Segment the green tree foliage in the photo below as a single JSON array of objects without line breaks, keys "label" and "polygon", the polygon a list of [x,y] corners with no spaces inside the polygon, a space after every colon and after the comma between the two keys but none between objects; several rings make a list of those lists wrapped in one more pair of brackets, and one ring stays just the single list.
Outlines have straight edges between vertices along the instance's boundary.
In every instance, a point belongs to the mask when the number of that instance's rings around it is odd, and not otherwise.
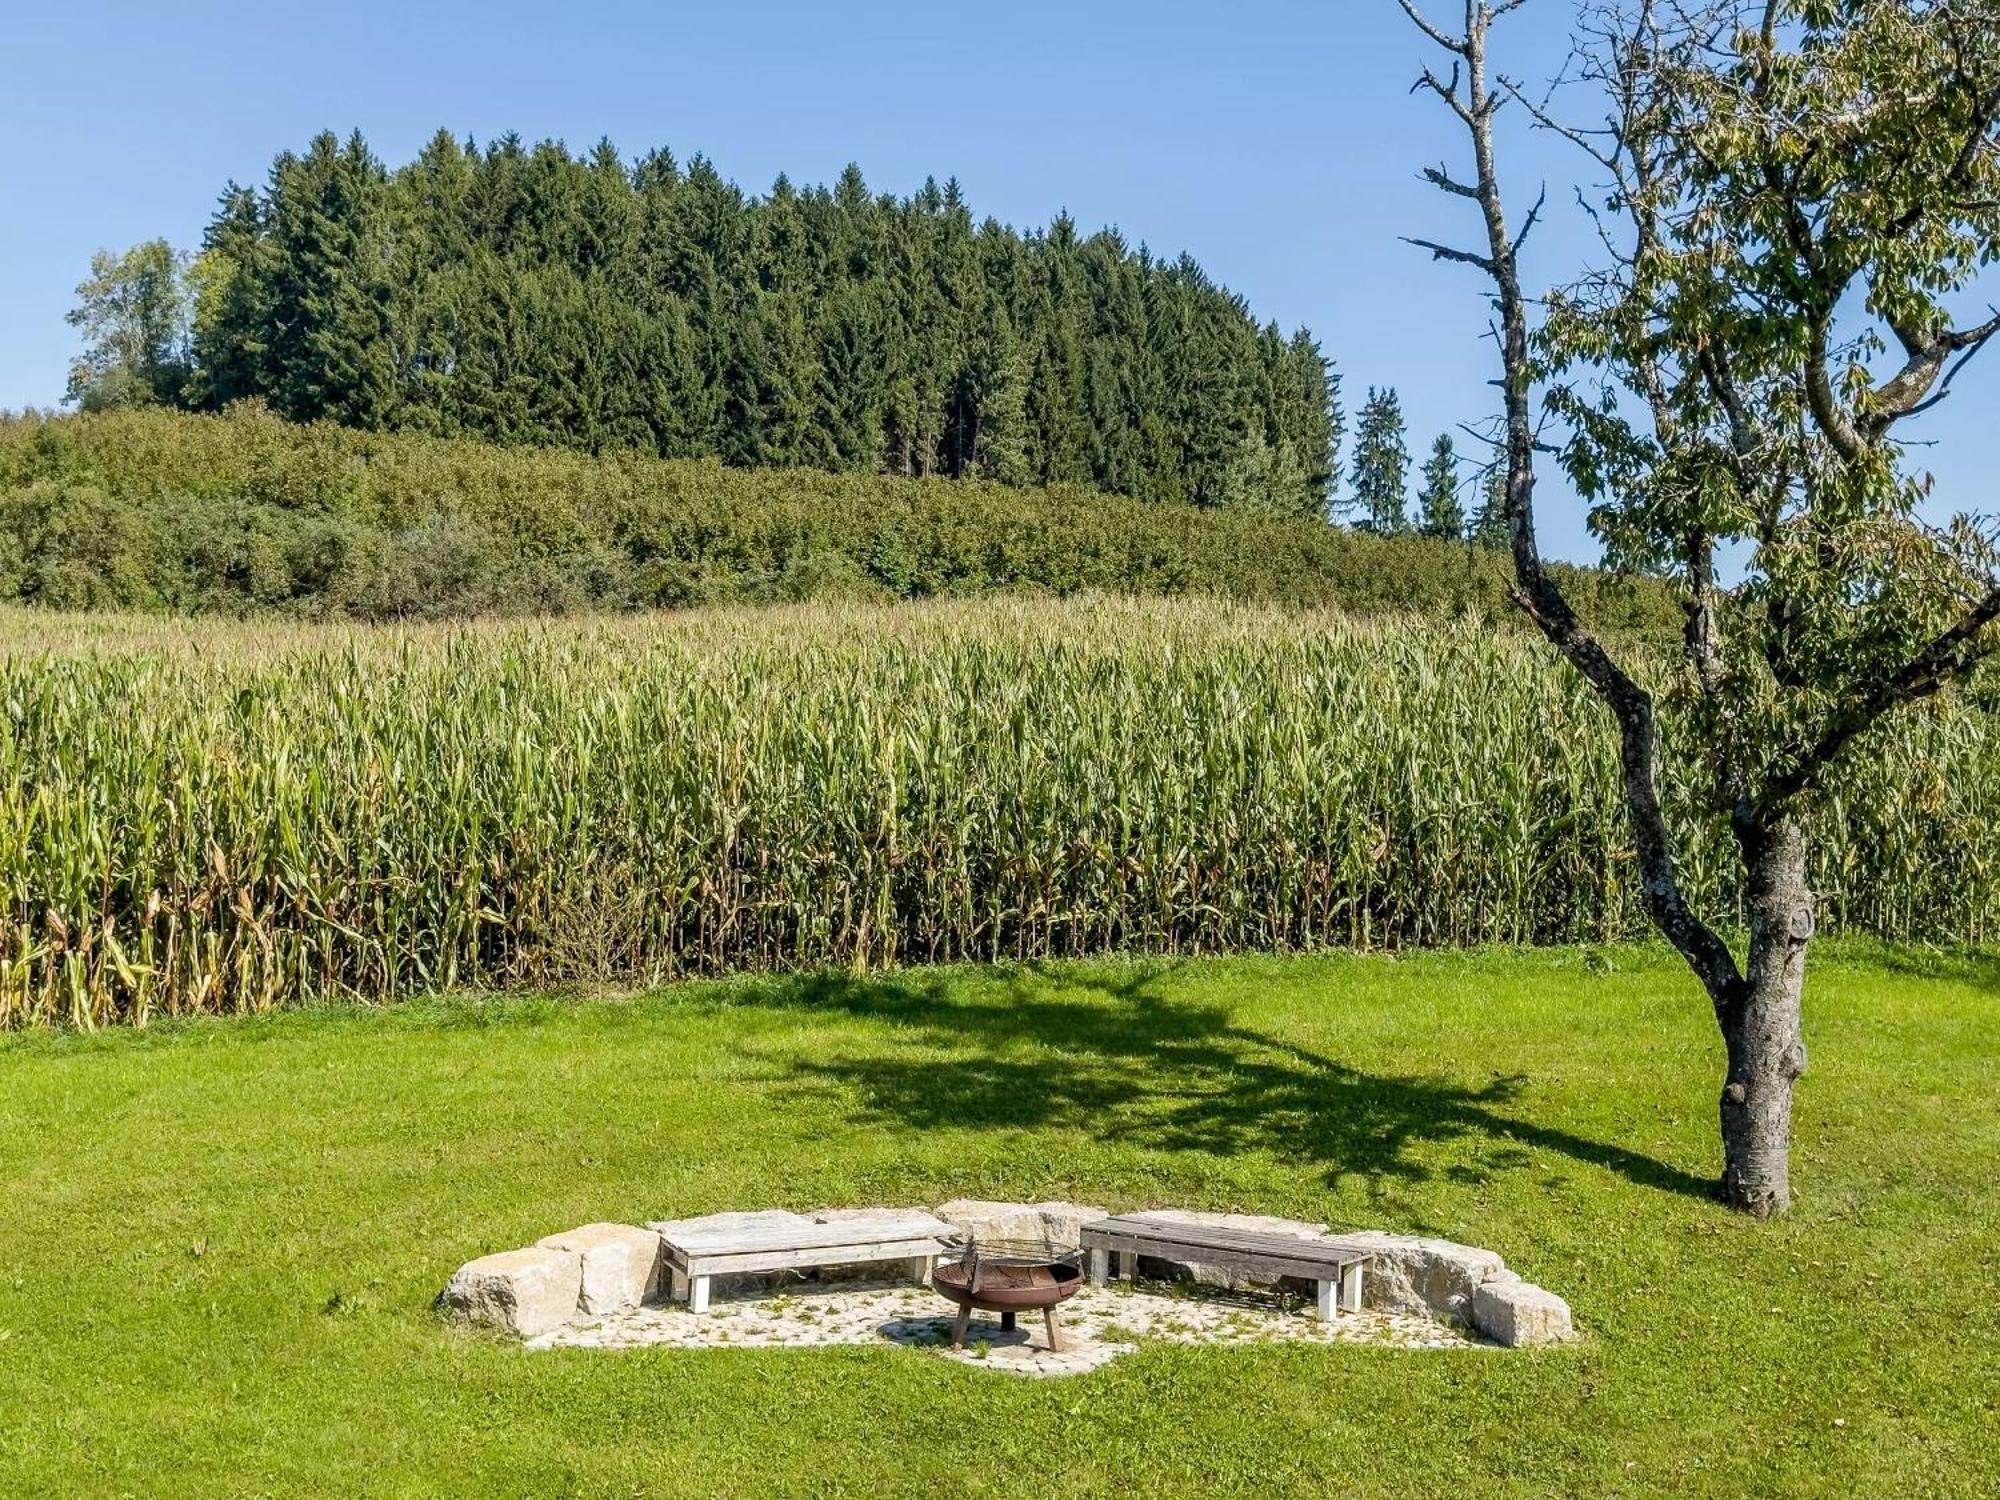
[{"label": "green tree foliage", "polygon": [[1449,434],[1440,434],[1423,469],[1424,482],[1420,498],[1421,515],[1420,528],[1423,535],[1438,540],[1461,540],[1466,534],[1466,518],[1458,493],[1459,478],[1457,457],[1453,441]]},{"label": "green tree foliage", "polygon": [[1392,535],[1407,530],[1408,453],[1399,396],[1394,388],[1370,389],[1358,423],[1349,507],[1359,513],[1364,524],[1379,534]]},{"label": "green tree foliage", "polygon": [[[603,455],[284,422],[253,402],[218,416],[154,410],[0,421],[0,600],[51,606],[374,619],[607,610],[830,597],[918,598],[991,592],[1193,594],[1337,606],[1351,612],[1510,619],[1501,559],[1411,537],[1375,539],[1304,517],[1150,503],[1066,486],[1016,488],[986,480],[726,468],[712,460],[665,460],[632,451]],[[1659,584],[1565,569],[1572,588],[1635,633],[1670,639],[1676,619]]]},{"label": "green tree foliage", "polygon": [[190,373],[190,322],[193,295],[185,261],[164,239],[153,239],[118,255],[102,250],[92,257],[89,278],[77,287],[79,303],[66,320],[83,332],[87,349],[71,364],[65,399],[90,411],[175,402],[181,398]]},{"label": "green tree foliage", "polygon": [[1468,539],[1480,548],[1505,549],[1509,544],[1507,509],[1507,470],[1504,462],[1495,462],[1484,470],[1479,481],[1480,502],[1469,522]]},{"label": "green tree foliage", "polygon": [[1066,216],[1027,234],[972,215],[956,182],[930,182],[908,199],[872,194],[854,166],[831,187],[798,188],[782,176],[763,198],[747,197],[706,162],[655,151],[628,167],[607,142],[585,156],[507,135],[484,147],[439,133],[411,164],[387,171],[360,139],[320,135],[302,153],[279,156],[262,190],[226,189],[197,260],[191,405],[210,410],[255,396],[289,419],[605,451],[632,449],[741,466],[808,466],[840,472],[1082,485],[1140,498],[1292,516],[1326,515],[1342,436],[1336,377],[1309,334],[1256,325],[1242,300],[1212,283],[1191,260],[1160,261],[1109,231],[1085,237]]}]

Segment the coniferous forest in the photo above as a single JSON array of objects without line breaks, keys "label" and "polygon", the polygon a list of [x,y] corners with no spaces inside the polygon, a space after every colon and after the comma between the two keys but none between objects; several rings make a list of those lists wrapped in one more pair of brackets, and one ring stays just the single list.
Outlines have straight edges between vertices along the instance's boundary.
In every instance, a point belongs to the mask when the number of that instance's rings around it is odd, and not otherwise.
[{"label": "coniferous forest", "polygon": [[747,196],[698,155],[683,165],[661,150],[628,165],[607,142],[585,157],[509,135],[483,148],[440,132],[412,163],[391,171],[355,136],[319,135],[303,153],[279,156],[263,189],[227,188],[193,267],[195,311],[188,376],[174,399],[207,410],[255,396],[289,419],[605,451],[629,448],[736,464],[1086,486],[1145,499],[1323,517],[1339,450],[1338,382],[1310,334],[1256,323],[1243,299],[1214,284],[1191,259],[1159,260],[1109,231],[1084,236],[1067,214],[1030,233],[975,218],[953,181],[903,198],[873,194],[853,166],[830,188],[798,189],[781,177],[765,197]]}]

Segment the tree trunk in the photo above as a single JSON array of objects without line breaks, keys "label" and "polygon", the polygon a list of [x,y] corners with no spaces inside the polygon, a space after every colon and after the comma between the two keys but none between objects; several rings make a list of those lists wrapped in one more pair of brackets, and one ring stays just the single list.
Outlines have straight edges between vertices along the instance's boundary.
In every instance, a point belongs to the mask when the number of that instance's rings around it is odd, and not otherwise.
[{"label": "tree trunk", "polygon": [[1803,832],[1789,818],[1744,830],[1741,839],[1748,878],[1750,933],[1749,961],[1742,983],[1717,1011],[1727,1049],[1727,1074],[1719,1105],[1724,1159],[1721,1193],[1726,1204],[1762,1219],[1783,1214],[1791,1205],[1788,1167],[1794,1082],[1807,1071],[1801,1028],[1801,1002],[1807,947],[1814,925],[1811,894],[1806,885],[1806,846]]}]

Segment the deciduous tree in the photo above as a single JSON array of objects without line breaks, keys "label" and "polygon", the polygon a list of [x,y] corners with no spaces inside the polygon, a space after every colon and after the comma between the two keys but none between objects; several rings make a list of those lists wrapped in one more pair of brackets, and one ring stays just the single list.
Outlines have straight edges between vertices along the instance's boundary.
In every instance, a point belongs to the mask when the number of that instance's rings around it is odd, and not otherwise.
[{"label": "deciduous tree", "polygon": [[[2000,314],[1964,316],[1968,292],[2000,251],[2000,0],[1728,0],[1697,6],[1625,0],[1585,5],[1570,77],[1592,92],[1600,117],[1573,122],[1566,92],[1533,94],[1492,67],[1493,26],[1527,0],[1466,0],[1462,24],[1448,29],[1403,0],[1399,3],[1451,63],[1420,81],[1465,127],[1472,170],[1430,169],[1430,182],[1479,209],[1481,233],[1472,247],[1419,241],[1439,258],[1479,270],[1491,284],[1505,395],[1506,506],[1519,606],[1609,706],[1619,729],[1625,793],[1647,910],[1705,987],[1727,1053],[1719,1105],[1724,1200],[1759,1217],[1788,1208],[1791,1099],[1807,1063],[1800,1016],[1806,956],[1815,921],[1801,815],[1882,719],[1949,689],[1994,649],[2000,590],[1989,540],[1970,519],[1935,525],[1920,509],[1930,487],[1902,442],[1907,421],[1950,396],[1955,376],[2000,330]],[[1612,650],[1579,615],[1539,556],[1535,519],[1536,462],[1556,446],[1613,558],[1670,569],[1685,608],[1684,647],[1663,680]],[[1575,143],[1592,163],[1606,256],[1554,296],[1538,329],[1518,258],[1540,208],[1513,219],[1504,193],[1494,121],[1511,104]],[[1734,831],[1748,932],[1739,952],[1726,936],[1738,912],[1695,910],[1684,894],[1659,788],[1670,773]],[[1686,732],[1665,740],[1655,702],[1662,690],[1687,700]],[[1725,583],[1714,560],[1723,546],[1742,551],[1743,578]]]},{"label": "deciduous tree", "polygon": [[178,402],[190,375],[189,345],[192,299],[185,259],[163,239],[153,239],[119,254],[101,250],[92,257],[89,278],[77,287],[78,304],[66,320],[86,337],[86,350],[72,362],[65,399],[89,411]]}]

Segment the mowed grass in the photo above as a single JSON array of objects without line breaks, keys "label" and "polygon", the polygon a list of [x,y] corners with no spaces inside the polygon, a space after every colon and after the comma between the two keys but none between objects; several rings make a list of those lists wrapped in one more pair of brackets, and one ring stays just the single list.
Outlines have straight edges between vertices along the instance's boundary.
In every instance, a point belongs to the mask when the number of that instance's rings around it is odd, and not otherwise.
[{"label": "mowed grass", "polygon": [[[1666,954],[1640,949],[1041,966],[693,984],[637,999],[468,999],[0,1040],[0,1494],[1320,1495],[1325,1494],[1992,1494],[2000,1445],[1999,963],[1845,947],[1817,955],[1808,993],[1813,1069],[1799,1096],[1795,1216],[1772,1226],[1738,1220],[1708,1201],[1719,1046],[1693,985]],[[1079,1380],[1030,1383],[906,1350],[534,1352],[441,1324],[430,1301],[457,1263],[573,1224],[773,1205],[935,1202],[958,1194],[1251,1210],[1437,1234],[1486,1245],[1571,1300],[1588,1341],[1552,1352],[1153,1347]]]}]

